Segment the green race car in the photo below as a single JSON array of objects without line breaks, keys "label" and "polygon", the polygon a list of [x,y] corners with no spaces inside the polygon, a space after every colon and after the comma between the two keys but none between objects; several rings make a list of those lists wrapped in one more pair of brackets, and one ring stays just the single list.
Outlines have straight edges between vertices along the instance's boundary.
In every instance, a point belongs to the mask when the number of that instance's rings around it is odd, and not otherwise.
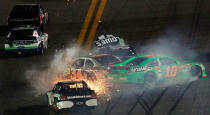
[{"label": "green race car", "polygon": [[200,78],[207,77],[207,74],[206,74],[204,65],[199,63],[194,62],[188,63],[181,63],[177,60],[169,56],[139,56],[137,57],[132,57],[128,59],[127,60],[110,67],[108,77],[109,80],[115,82],[123,82],[138,83],[142,83],[146,85],[149,84],[156,83],[161,81],[178,80],[176,79],[182,80],[186,80],[192,78]]}]

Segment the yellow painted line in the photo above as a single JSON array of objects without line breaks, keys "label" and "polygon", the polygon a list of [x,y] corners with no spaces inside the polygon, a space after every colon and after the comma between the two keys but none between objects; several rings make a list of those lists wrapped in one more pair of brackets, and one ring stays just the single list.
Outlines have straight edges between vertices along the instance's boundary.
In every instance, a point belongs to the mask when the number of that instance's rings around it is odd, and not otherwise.
[{"label": "yellow painted line", "polygon": [[91,48],[93,42],[96,32],[96,31],[98,27],[99,22],[103,13],[107,0],[101,0],[100,6],[99,7],[95,18],[93,24],[91,28],[91,30],[88,37],[85,48],[88,50]]},{"label": "yellow painted line", "polygon": [[96,5],[98,1],[99,0],[91,0],[91,4],[89,8],[86,16],[82,27],[78,38],[77,40],[77,44],[79,48],[82,44],[84,40],[84,38],[88,29],[91,19],[95,9]]}]

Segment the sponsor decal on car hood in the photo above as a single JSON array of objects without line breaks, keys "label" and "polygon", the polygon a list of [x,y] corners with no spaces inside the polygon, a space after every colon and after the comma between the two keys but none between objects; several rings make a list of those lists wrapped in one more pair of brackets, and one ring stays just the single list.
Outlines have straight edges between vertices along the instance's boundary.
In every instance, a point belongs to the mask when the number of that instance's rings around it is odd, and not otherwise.
[{"label": "sponsor decal on car hood", "polygon": [[105,47],[119,45],[124,45],[124,40],[122,38],[111,35],[102,35],[98,37],[95,41],[95,45],[98,47]]}]

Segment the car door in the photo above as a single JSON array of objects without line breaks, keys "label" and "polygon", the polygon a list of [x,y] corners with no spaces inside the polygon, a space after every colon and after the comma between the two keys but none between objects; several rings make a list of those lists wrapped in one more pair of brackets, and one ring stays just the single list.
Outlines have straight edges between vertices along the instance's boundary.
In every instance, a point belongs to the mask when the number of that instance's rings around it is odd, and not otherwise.
[{"label": "car door", "polygon": [[179,77],[179,67],[176,61],[176,60],[171,59],[167,57],[161,57],[163,58],[159,58],[160,64],[161,64],[160,68],[162,72],[163,77],[165,80],[174,79]]},{"label": "car door", "polygon": [[146,65],[142,65],[142,62],[146,60],[148,58],[142,57],[135,59],[126,65],[128,65],[130,69],[130,72],[127,72],[127,80],[133,82],[139,82],[137,83],[143,82],[143,76],[147,69]]}]

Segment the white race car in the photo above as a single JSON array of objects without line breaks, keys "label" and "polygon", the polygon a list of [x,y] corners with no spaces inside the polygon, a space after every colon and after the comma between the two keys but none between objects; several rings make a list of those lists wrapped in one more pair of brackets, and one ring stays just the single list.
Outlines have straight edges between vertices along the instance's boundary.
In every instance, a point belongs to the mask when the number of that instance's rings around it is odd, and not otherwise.
[{"label": "white race car", "polygon": [[88,79],[89,80],[96,80],[97,78],[96,76],[106,77],[107,71],[110,65],[121,62],[121,59],[116,56],[115,56],[108,54],[101,54],[99,55],[89,56],[85,57],[81,57],[74,59],[66,69],[64,72],[64,76],[70,77],[73,80],[77,79],[78,80]]},{"label": "white race car", "polygon": [[85,81],[70,81],[66,82],[58,82],[54,87],[52,91],[47,92],[48,101],[48,105],[52,108],[56,110],[61,110],[73,108],[78,107],[83,107],[94,108],[98,105],[97,98],[95,91],[90,89],[86,83]]},{"label": "white race car", "polygon": [[15,52],[19,54],[21,54],[23,52],[32,52],[30,51],[36,52],[42,55],[47,48],[48,42],[48,35],[47,33],[43,33],[39,28],[40,27],[35,27],[25,26],[27,27],[23,26],[25,27],[16,27],[11,30],[10,31],[6,39],[5,46],[5,51],[8,52]]}]

